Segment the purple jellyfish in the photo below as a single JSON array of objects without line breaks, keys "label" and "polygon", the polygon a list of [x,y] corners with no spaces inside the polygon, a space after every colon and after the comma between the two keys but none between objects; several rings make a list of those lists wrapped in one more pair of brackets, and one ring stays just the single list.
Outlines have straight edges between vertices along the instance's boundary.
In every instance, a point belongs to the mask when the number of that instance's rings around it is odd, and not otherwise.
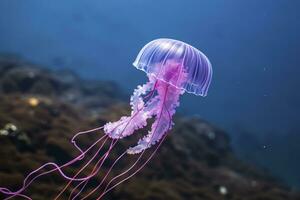
[{"label": "purple jellyfish", "polygon": [[[179,97],[186,92],[202,96],[206,96],[212,77],[212,67],[207,57],[197,49],[181,41],[170,39],[158,39],[150,42],[142,48],[133,64],[138,69],[143,71],[147,74],[149,81],[145,84],[136,88],[131,96],[130,103],[132,111],[130,116],[122,116],[119,121],[113,122],[109,122],[103,126],[92,130],[78,133],[73,137],[71,141],[80,152],[77,157],[65,164],[60,166],[51,162],[45,164],[28,175],[23,182],[23,186],[17,191],[12,191],[6,188],[0,188],[0,192],[7,196],[6,200],[16,196],[31,199],[30,197],[24,194],[25,189],[36,179],[41,176],[57,171],[69,182],[54,199],[58,199],[73,182],[77,183],[76,187],[72,189],[69,199],[79,199],[83,191],[89,180],[97,175],[118,140],[131,135],[137,130],[146,127],[148,119],[154,118],[154,121],[147,135],[140,139],[136,146],[130,147],[115,160],[105,173],[100,182],[96,187],[81,199],[86,199],[102,187],[97,199],[101,199],[108,192],[140,171],[154,155],[165,138],[168,132],[174,124],[171,117],[175,114],[175,110],[179,105]],[[115,165],[124,155],[129,155],[131,154],[139,154],[135,162],[126,170],[112,178],[103,186],[104,182]],[[100,142],[102,142],[98,150],[86,164],[71,178],[63,172],[64,168],[84,158],[86,154]],[[75,141],[75,138],[80,135],[98,131],[102,129],[104,130],[104,135],[88,148],[84,150],[79,147]],[[110,141],[109,146],[103,155],[99,158],[94,166],[92,171],[88,176],[78,177],[85,168],[91,164],[107,141]],[[143,163],[139,165],[145,150],[156,144],[157,144],[153,152]],[[54,167],[50,170],[44,170],[48,167]]]}]

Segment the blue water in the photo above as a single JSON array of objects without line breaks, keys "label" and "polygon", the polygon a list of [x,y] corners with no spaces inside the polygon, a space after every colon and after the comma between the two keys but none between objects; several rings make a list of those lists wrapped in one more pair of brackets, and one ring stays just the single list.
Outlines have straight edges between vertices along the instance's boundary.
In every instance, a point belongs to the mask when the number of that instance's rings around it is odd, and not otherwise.
[{"label": "blue water", "polygon": [[[300,136],[295,135],[300,130],[299,126],[300,96],[298,91],[300,83],[299,75],[300,51],[300,16],[299,11],[300,1],[276,0],[254,0],[250,1],[230,0],[191,0],[187,1],[173,0],[89,0],[53,0],[49,1],[29,0],[24,1],[10,0],[0,0],[0,53],[16,53],[28,59],[54,69],[67,68],[77,71],[84,78],[116,80],[129,94],[137,85],[146,81],[146,75],[132,67],[132,62],[142,46],[154,38],[167,37],[185,41],[200,49],[210,58],[214,70],[213,81],[207,97],[203,98],[192,95],[183,95],[180,112],[190,115],[197,115],[227,130],[232,136],[234,145],[241,155],[247,154],[250,160],[264,165],[293,185],[300,185],[299,160],[294,157],[288,157],[292,154],[300,155],[300,148],[292,141],[300,141]],[[245,140],[244,134],[248,133]],[[246,145],[248,149],[242,148]]]}]

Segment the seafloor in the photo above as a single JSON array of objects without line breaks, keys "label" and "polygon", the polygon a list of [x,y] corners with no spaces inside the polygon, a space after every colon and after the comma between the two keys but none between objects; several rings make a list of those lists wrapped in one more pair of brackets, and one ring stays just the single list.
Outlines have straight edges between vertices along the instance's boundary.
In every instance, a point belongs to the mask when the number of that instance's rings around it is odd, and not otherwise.
[{"label": "seafloor", "polygon": [[[62,164],[78,154],[70,142],[70,138],[78,131],[100,126],[109,121],[117,120],[120,116],[129,113],[128,101],[129,95],[124,94],[115,83],[102,81],[90,81],[82,80],[72,72],[66,71],[50,71],[14,56],[0,56],[0,185],[16,190],[20,187],[25,175],[45,162],[52,161]],[[176,115],[175,126],[158,152],[141,172],[106,195],[104,199],[125,200],[220,200],[224,199],[233,200],[287,200],[300,199],[300,194],[283,185],[264,170],[256,168],[237,159],[231,149],[229,136],[223,131],[201,119]],[[37,180],[27,189],[26,194],[37,200],[53,199],[67,182],[56,173],[43,177]],[[119,153],[138,139],[134,137],[119,142],[109,158],[103,169],[105,171]],[[80,136],[79,141],[80,145],[86,147],[102,135],[101,131],[85,136]],[[134,162],[135,156],[129,156],[114,169],[112,174],[116,174],[130,165]],[[87,185],[87,189],[83,194],[97,186],[103,175],[102,171]],[[66,174],[73,175],[83,163],[77,163],[65,169]],[[68,189],[60,198],[67,199],[72,187]],[[92,171],[92,165],[84,171],[82,175],[87,175]],[[95,199],[102,192],[100,188],[90,199]],[[139,135],[146,133],[144,129],[138,132]],[[0,200],[5,197],[0,195]]]}]

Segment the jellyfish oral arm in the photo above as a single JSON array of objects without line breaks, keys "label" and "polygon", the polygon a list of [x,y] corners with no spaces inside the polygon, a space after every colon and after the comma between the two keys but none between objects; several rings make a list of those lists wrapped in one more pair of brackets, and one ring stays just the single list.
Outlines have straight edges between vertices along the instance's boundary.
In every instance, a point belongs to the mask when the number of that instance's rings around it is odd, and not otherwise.
[{"label": "jellyfish oral arm", "polygon": [[156,107],[152,107],[152,113],[155,113],[155,120],[152,125],[151,129],[145,137],[139,140],[138,144],[134,147],[129,148],[126,153],[132,154],[136,154],[141,152],[146,149],[155,144],[171,129],[173,124],[172,120],[172,116],[173,116],[175,112],[175,108],[179,105],[179,97],[182,92],[181,90],[177,88],[162,81],[158,80],[156,89],[158,94],[158,101]]},{"label": "jellyfish oral arm", "polygon": [[[147,125],[147,120],[153,117],[156,119],[152,125],[151,129],[145,137],[139,140],[137,146],[128,149],[127,153],[131,154],[135,154],[139,153],[153,145],[162,138],[162,137],[171,127],[173,123],[171,118],[175,112],[175,108],[179,105],[179,97],[183,92],[182,90],[175,87],[169,84],[150,75],[149,76],[149,81],[142,86],[138,86],[131,97],[131,102],[130,102],[132,110],[131,116],[123,116],[119,121],[107,123],[104,127],[105,133],[110,137],[115,139],[118,138],[123,138],[133,134],[135,130],[143,128]],[[145,103],[143,99],[143,95],[150,96],[150,99]]]},{"label": "jellyfish oral arm", "polygon": [[146,112],[143,110],[145,106],[144,99],[143,101],[142,95],[144,95],[152,89],[155,84],[156,83],[150,82],[148,82],[142,86],[138,86],[138,87],[139,88],[135,89],[130,101],[131,109],[132,109],[131,116],[123,116],[119,121],[113,122],[108,122],[104,127],[104,132],[111,138],[116,139],[120,139],[133,134],[135,130],[142,128],[147,125],[147,119],[151,118],[152,114],[151,112]]}]

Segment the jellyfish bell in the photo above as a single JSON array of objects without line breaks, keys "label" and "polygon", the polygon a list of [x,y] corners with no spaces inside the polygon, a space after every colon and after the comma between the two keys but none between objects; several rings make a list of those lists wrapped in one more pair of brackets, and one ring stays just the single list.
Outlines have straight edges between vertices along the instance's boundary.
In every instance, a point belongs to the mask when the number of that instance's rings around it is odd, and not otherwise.
[{"label": "jellyfish bell", "polygon": [[[145,45],[141,50],[133,63],[134,67],[147,73],[153,75],[158,79],[162,80],[174,86],[184,90],[186,92],[196,94],[194,95],[206,96],[211,82],[212,76],[212,67],[210,62],[208,58],[201,51],[190,45],[184,42],[172,39],[163,38],[154,40]],[[176,63],[178,64],[179,70],[177,74],[178,78],[177,80],[169,81],[164,73],[173,65],[171,63],[175,64]],[[187,75],[186,79],[180,83],[179,81],[183,74]]]},{"label": "jellyfish bell", "polygon": [[[48,174],[54,171],[58,171],[68,182],[61,192],[54,199],[58,199],[75,181],[76,185],[71,191],[69,195],[69,199],[75,199],[80,196],[85,195],[80,199],[86,199],[98,191],[98,199],[101,199],[105,194],[137,173],[146,165],[156,152],[166,137],[168,132],[174,124],[172,118],[179,104],[179,97],[186,92],[202,96],[206,96],[212,77],[212,67],[207,57],[197,49],[186,43],[177,40],[164,38],[151,41],[145,45],[138,54],[133,64],[136,68],[145,72],[149,78],[148,82],[137,87],[134,91],[130,99],[131,111],[131,115],[122,117],[117,121],[107,123],[102,127],[78,133],[73,137],[71,141],[80,153],[77,157],[65,164],[60,166],[54,163],[47,163],[29,174],[23,182],[23,186],[18,191],[14,192],[6,188],[0,188],[0,192],[8,196],[6,199],[16,196],[23,197],[30,200],[32,199],[24,194],[25,189],[36,179],[41,176]],[[132,135],[137,130],[145,127],[149,121],[150,118],[154,118],[151,128],[145,136],[138,140],[137,144],[129,148],[118,157],[114,161],[110,167],[105,172],[99,184],[91,191],[87,194],[83,193],[84,189],[91,179],[95,178],[99,173],[103,174],[103,164],[109,156],[111,151],[115,148],[118,140]],[[98,143],[102,143],[99,148],[89,161],[72,177],[68,176],[63,172],[63,168],[67,167],[76,162],[84,159],[87,153],[91,153],[91,149],[95,147]],[[84,150],[79,147],[76,143],[76,138],[81,135],[99,131],[103,129],[104,135],[88,148]],[[124,171],[105,182],[111,171],[125,155],[131,156],[132,153],[138,155],[137,159]],[[81,177],[83,171],[94,162],[96,162],[91,173],[87,176]],[[151,154],[143,160],[142,158],[146,150],[154,145],[156,146]],[[104,145],[108,141],[110,141],[110,145],[103,155],[98,155]],[[52,170],[45,171],[45,166],[53,166]]]}]

